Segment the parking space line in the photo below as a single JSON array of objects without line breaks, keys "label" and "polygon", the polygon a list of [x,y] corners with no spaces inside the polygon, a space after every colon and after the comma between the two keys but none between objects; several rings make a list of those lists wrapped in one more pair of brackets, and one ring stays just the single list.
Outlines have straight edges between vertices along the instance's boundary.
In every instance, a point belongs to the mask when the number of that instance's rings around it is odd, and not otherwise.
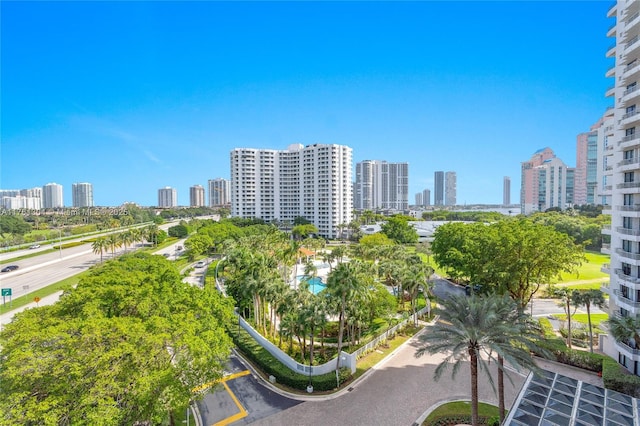
[{"label": "parking space line", "polygon": [[250,374],[250,370],[245,370],[240,372],[228,375],[219,380],[215,380],[196,387],[192,389],[192,392],[199,392],[204,390],[218,383],[222,383],[240,377]]},{"label": "parking space line", "polygon": [[[221,382],[229,394],[239,410],[239,413],[222,420],[212,425],[213,426],[225,426],[230,424],[236,421],[248,416],[248,413],[240,403],[234,393],[231,391],[226,382],[226,380]],[[237,374],[243,375],[247,375],[239,373]]]}]

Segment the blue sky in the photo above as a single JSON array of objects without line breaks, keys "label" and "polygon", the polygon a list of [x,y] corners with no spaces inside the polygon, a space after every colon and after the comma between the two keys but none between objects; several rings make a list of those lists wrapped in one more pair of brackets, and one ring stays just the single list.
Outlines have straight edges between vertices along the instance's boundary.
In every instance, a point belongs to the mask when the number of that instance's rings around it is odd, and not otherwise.
[{"label": "blue sky", "polygon": [[512,202],[519,202],[520,165],[538,149],[549,145],[566,164],[575,166],[576,134],[587,131],[613,102],[603,94],[613,81],[603,76],[613,62],[604,55],[612,40],[605,35],[613,20],[605,17],[611,2],[260,2],[21,2],[1,1],[1,115],[0,188],[9,189],[28,188],[54,182],[64,185],[65,205],[71,205],[71,183],[93,182],[95,205],[118,205],[126,201],[156,206],[158,187],[176,187],[180,205],[188,204],[188,187],[218,177],[229,178],[229,151],[237,147],[284,149],[290,144],[334,143],[352,146],[354,163],[367,159],[409,163],[411,204],[415,193],[432,186],[435,170],[457,171],[457,203],[501,203],[503,175],[512,177]]}]

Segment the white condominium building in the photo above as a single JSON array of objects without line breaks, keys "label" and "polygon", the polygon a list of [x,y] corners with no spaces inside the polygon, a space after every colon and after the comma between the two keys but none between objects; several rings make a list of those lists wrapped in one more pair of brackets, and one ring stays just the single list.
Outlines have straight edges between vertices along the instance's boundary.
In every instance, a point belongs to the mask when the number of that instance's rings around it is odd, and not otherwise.
[{"label": "white condominium building", "polygon": [[72,183],[72,203],[73,207],[94,207],[93,192],[93,188],[92,184],[88,183]]},{"label": "white condominium building", "polygon": [[43,186],[42,191],[42,207],[46,209],[49,208],[60,208],[64,207],[63,194],[63,186],[55,183],[50,183]]},{"label": "white condominium building", "polygon": [[217,178],[212,180],[208,180],[209,200],[209,207],[229,206],[231,201],[230,186],[230,181],[226,179]]},{"label": "white condominium building", "polygon": [[352,149],[346,146],[331,144],[316,144],[305,146],[293,143],[285,151],[279,150],[244,148],[236,148],[230,152],[231,188],[231,215],[235,217],[258,218],[267,221],[293,222],[297,217],[303,217],[312,222],[318,229],[320,235],[329,238],[338,237],[342,227],[351,222],[353,205],[352,196]]},{"label": "white condominium building", "polygon": [[357,210],[382,210],[403,211],[408,209],[408,163],[404,162],[398,163],[389,163],[385,161],[371,160],[366,160],[356,164],[356,176],[354,200],[354,208]]},{"label": "white condominium building", "polygon": [[158,207],[163,208],[170,208],[178,206],[177,197],[177,193],[176,189],[167,186],[158,190]]},{"label": "white condominium building", "polygon": [[[615,19],[615,24],[607,31],[607,36],[615,38],[615,42],[606,53],[607,57],[613,58],[613,65],[605,75],[613,78],[613,86],[606,91],[606,96],[613,98],[614,104],[612,126],[605,150],[611,146],[611,168],[610,181],[605,184],[602,194],[606,198],[611,193],[611,207],[602,211],[611,214],[611,228],[602,231],[606,234],[611,233],[610,285],[602,287],[610,294],[609,302],[610,316],[621,317],[637,317],[640,313],[640,46],[640,1],[619,0],[607,11],[607,16]],[[605,340],[602,349],[633,374],[640,375],[640,348],[632,338],[617,340],[610,334]]]}]

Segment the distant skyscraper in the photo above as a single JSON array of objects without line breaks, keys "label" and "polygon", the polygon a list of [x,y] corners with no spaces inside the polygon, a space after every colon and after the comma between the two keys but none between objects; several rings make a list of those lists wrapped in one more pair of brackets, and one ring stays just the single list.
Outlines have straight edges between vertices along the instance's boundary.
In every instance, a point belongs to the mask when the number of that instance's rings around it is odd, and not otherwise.
[{"label": "distant skyscraper", "polygon": [[308,220],[317,227],[320,235],[327,238],[335,238],[342,233],[343,226],[351,223],[353,207],[352,184],[352,148],[342,145],[320,143],[306,146],[292,143],[285,151],[268,149],[236,148],[230,152],[231,168],[231,213],[233,217],[258,218],[268,221],[292,222],[297,218],[302,217]]},{"label": "distant skyscraper", "polygon": [[230,194],[230,181],[226,179],[219,178],[211,180],[208,180],[209,202],[209,207],[214,207],[229,206],[231,197]]},{"label": "distant skyscraper", "polygon": [[428,189],[424,189],[422,193],[423,194],[422,198],[423,204],[423,206],[430,206],[431,198],[430,193],[432,192]]},{"label": "distant skyscraper", "polygon": [[385,210],[401,211],[408,209],[408,163],[389,163],[385,161],[371,160],[366,160],[356,164],[356,176],[354,200],[354,208],[357,210],[376,210],[380,209]]},{"label": "distant skyscraper", "polygon": [[79,208],[86,207],[90,207],[94,206],[93,193],[93,188],[92,184],[88,183],[72,183],[72,205]]},{"label": "distant skyscraper", "polygon": [[576,205],[595,204],[597,199],[598,159],[598,128],[603,122],[602,117],[598,122],[591,127],[591,131],[586,133],[582,133],[577,136],[576,153],[575,192],[575,198],[574,202]]},{"label": "distant skyscraper", "polygon": [[55,183],[50,183],[43,186],[42,191],[43,198],[42,199],[42,204],[43,208],[60,208],[64,207],[63,194],[63,186]]},{"label": "distant skyscraper", "polygon": [[178,203],[177,202],[177,193],[176,189],[167,186],[158,190],[158,207],[163,208],[168,208],[177,207]]},{"label": "distant skyscraper", "polygon": [[415,206],[423,206],[423,193],[421,192],[415,194]]},{"label": "distant skyscraper", "polygon": [[444,203],[444,171],[436,171],[434,174],[434,206],[442,206]]},{"label": "distant skyscraper", "polygon": [[510,177],[506,176],[504,176],[503,181],[503,205],[507,206],[511,204],[510,197],[511,190],[510,185],[511,187],[511,181]]},{"label": "distant skyscraper", "polygon": [[190,207],[201,207],[205,206],[205,190],[203,186],[199,185],[195,185],[190,187]]},{"label": "distant skyscraper", "polygon": [[529,161],[523,162],[521,166],[522,173],[521,184],[521,212],[527,215],[534,212],[543,211],[555,207],[563,210],[574,205],[575,169],[567,166],[558,158],[549,147],[536,151]]},{"label": "distant skyscraper", "polygon": [[445,172],[445,205],[449,206],[453,206],[457,204],[457,200],[456,196],[457,194],[456,173],[452,171]]}]

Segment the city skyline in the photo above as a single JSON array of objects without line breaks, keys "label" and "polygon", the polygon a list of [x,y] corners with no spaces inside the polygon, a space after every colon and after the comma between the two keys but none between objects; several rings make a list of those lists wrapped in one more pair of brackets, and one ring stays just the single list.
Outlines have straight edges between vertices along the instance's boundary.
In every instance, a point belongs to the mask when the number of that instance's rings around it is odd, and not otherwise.
[{"label": "city skyline", "polygon": [[[55,181],[70,189],[72,182],[93,182],[96,205],[119,205],[126,201],[155,206],[157,189],[167,185],[179,189],[178,205],[189,205],[188,188],[217,176],[230,180],[228,154],[234,148],[251,147],[281,150],[292,144],[340,144],[353,148],[353,163],[373,159],[410,164],[409,194],[433,187],[433,170],[457,170],[457,204],[502,203],[502,176],[513,176],[512,186],[518,189],[520,162],[541,147],[551,146],[560,158],[574,159],[576,135],[587,131],[612,102],[602,95],[610,84],[604,75],[613,62],[603,54],[607,47],[606,2],[402,2],[398,3],[330,2],[271,3],[223,2],[4,2],[1,17],[3,32],[3,84],[1,184],[2,188],[28,188]],[[64,205],[72,205],[70,191],[65,191]],[[566,23],[581,22],[580,32]]]}]

